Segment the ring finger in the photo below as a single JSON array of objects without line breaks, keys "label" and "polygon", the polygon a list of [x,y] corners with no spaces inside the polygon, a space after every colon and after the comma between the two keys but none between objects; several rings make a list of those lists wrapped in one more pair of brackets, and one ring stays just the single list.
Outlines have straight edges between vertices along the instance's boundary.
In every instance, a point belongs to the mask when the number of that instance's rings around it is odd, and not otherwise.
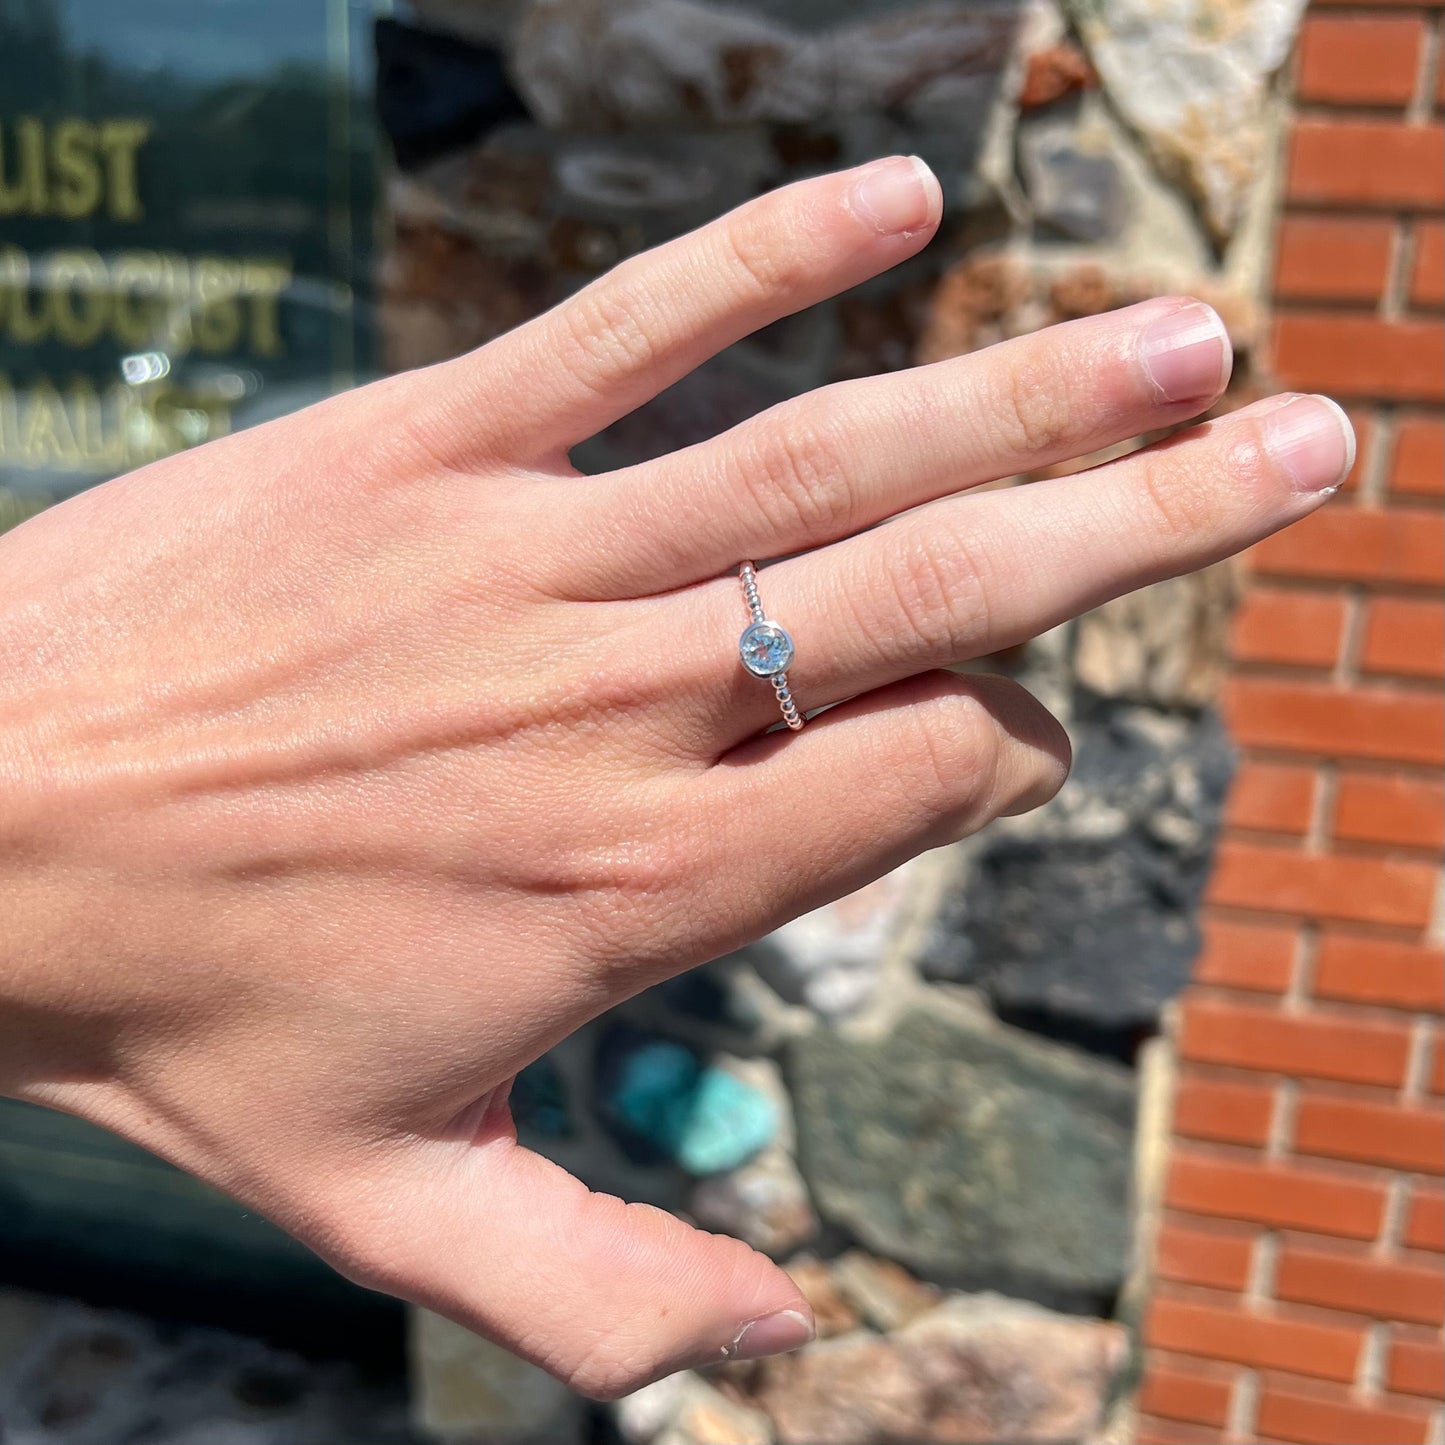
[{"label": "ring finger", "polygon": [[[805,711],[871,690],[906,676],[1011,647],[1119,594],[1204,566],[1233,554],[1319,507],[1348,472],[1354,457],[1354,436],[1342,411],[1325,397],[1278,396],[1081,475],[933,502],[872,531],[768,567],[758,578],[764,610],[791,632],[797,651],[787,674],[795,696]],[[678,633],[695,640],[686,666],[695,680],[692,694],[713,724],[719,753],[778,718],[772,689],[746,674],[738,663],[736,639],[746,619],[736,577],[723,577],[672,600],[689,612]]]}]

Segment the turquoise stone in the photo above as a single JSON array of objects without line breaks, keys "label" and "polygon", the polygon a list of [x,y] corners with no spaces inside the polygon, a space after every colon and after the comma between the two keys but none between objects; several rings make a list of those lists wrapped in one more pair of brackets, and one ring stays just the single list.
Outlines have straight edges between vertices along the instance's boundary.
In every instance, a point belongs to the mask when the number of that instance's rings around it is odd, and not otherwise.
[{"label": "turquoise stone", "polygon": [[677,1146],[675,1157],[682,1168],[695,1175],[709,1175],[737,1168],[770,1143],[777,1133],[779,1123],[776,1107],[770,1098],[722,1069],[709,1066],[698,1081],[685,1128]]},{"label": "turquoise stone", "polygon": [[755,676],[769,678],[786,671],[793,658],[794,646],[791,637],[782,627],[770,621],[753,623],[742,634],[739,646],[743,666]]},{"label": "turquoise stone", "polygon": [[691,1050],[673,1041],[654,1039],[631,1048],[621,1066],[610,1101],[610,1112],[627,1131],[646,1140],[658,1153],[696,1176],[735,1169],[773,1140],[779,1128],[778,1112],[771,1098],[722,1069],[704,1064]]}]

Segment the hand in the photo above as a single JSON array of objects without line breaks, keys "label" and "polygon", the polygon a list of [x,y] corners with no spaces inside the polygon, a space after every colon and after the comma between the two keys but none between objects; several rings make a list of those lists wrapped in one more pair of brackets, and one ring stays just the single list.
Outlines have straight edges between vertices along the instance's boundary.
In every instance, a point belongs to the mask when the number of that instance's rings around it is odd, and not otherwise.
[{"label": "hand", "polygon": [[[783,189],[613,272],[550,313],[460,360],[385,381],[135,473],[47,512],[0,540],[0,879],[8,909],[0,960],[4,1088],[115,1128],[265,1213],[356,1279],[435,1308],[604,1398],[683,1365],[792,1347],[808,1334],[809,1309],[783,1271],[738,1242],[699,1233],[660,1211],[597,1195],[515,1141],[505,1098],[515,1072],[600,1011],[999,816],[1043,803],[1064,780],[1069,747],[1059,725],[1015,684],[936,669],[1013,645],[1120,592],[1215,561],[1314,509],[1348,470],[1353,444],[1339,409],[1321,399],[1275,398],[1080,476],[967,496],[973,485],[1060,461],[1200,414],[1226,383],[1229,347],[1212,311],[1180,297],[1086,319],[924,369],[827,387],[662,460],[589,480],[569,469],[566,452],[738,337],[893,265],[925,244],[940,216],[937,183],[911,161],[895,160]],[[740,559],[787,556],[761,575],[763,603],[796,637],[791,683],[803,708],[839,704],[798,733],[777,732],[774,692],[739,667]]]}]

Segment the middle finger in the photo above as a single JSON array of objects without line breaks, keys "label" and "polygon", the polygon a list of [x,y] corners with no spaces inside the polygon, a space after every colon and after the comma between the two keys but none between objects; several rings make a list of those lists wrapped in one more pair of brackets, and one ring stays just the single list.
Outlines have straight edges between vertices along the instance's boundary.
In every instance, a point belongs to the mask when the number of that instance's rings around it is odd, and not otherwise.
[{"label": "middle finger", "polygon": [[558,524],[575,532],[575,545],[564,545],[567,590],[574,596],[621,598],[656,593],[712,576],[748,557],[778,557],[841,539],[899,512],[972,486],[1063,461],[1196,416],[1218,397],[1230,373],[1231,351],[1222,321],[1206,304],[1174,296],[1048,328],[962,357],[901,372],[833,385],[781,404],[718,437],[642,465],[590,480],[574,491]]}]

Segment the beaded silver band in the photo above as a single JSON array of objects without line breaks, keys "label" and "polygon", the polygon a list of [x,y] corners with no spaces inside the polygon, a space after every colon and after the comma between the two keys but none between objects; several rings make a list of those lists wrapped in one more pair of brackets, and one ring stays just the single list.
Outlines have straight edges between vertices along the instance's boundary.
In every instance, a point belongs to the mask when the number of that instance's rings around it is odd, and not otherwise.
[{"label": "beaded silver band", "polygon": [[739,577],[745,602],[751,621],[739,639],[739,654],[743,666],[751,675],[767,680],[773,688],[785,723],[792,730],[801,730],[805,720],[795,703],[788,684],[786,669],[792,660],[794,650],[791,636],[779,625],[766,617],[759,598],[756,570],[751,560],[740,564]]}]

